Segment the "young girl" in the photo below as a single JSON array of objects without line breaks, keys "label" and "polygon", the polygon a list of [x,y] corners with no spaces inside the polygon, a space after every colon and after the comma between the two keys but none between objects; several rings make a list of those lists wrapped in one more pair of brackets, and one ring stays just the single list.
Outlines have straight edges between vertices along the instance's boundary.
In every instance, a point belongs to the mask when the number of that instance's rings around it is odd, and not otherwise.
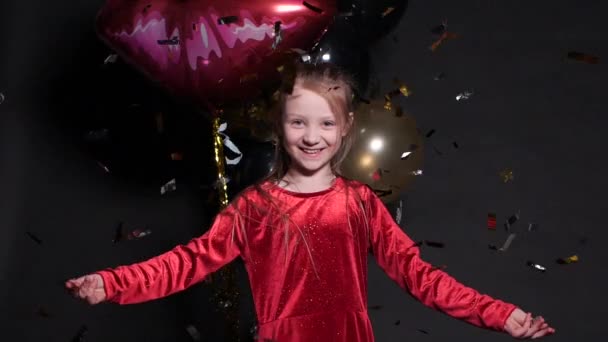
[{"label": "young girl", "polygon": [[210,230],[201,236],[164,254],[140,263],[105,270],[67,281],[65,285],[75,296],[93,304],[109,301],[121,304],[139,303],[167,296],[200,282],[208,275],[238,257],[244,260],[253,294],[259,326],[259,339],[283,342],[326,341],[339,342],[372,342],[374,338],[367,310],[367,257],[370,250],[387,275],[424,304],[479,327],[506,332],[517,338],[537,338],[555,332],[541,317],[534,318],[514,305],[489,297],[459,283],[444,272],[421,260],[418,247],[398,226],[382,202],[367,185],[340,177],[339,166],[348,152],[354,136],[354,121],[351,80],[330,64],[314,65],[303,64],[298,67],[293,89],[283,92],[276,121],[277,148],[275,167],[265,180],[243,191],[228,207],[218,214]]}]

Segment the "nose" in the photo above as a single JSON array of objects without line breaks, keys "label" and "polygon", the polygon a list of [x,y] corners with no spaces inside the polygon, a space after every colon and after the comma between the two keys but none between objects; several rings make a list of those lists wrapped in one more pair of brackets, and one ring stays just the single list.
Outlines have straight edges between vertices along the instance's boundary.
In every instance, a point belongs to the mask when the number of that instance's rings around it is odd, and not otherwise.
[{"label": "nose", "polygon": [[303,136],[303,142],[304,144],[309,146],[313,146],[319,143],[320,141],[320,135],[318,130],[317,128],[308,126],[305,133]]}]

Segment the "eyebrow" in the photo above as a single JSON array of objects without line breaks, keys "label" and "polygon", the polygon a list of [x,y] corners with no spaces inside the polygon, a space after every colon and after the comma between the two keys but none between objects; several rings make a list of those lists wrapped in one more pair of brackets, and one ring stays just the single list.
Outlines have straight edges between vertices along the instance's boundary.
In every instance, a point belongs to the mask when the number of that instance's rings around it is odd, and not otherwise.
[{"label": "eyebrow", "polygon": [[[287,117],[306,118],[304,115],[296,113],[286,113],[285,116]],[[338,120],[331,115],[328,115],[321,118],[320,119],[324,121],[327,120],[334,121]]]}]

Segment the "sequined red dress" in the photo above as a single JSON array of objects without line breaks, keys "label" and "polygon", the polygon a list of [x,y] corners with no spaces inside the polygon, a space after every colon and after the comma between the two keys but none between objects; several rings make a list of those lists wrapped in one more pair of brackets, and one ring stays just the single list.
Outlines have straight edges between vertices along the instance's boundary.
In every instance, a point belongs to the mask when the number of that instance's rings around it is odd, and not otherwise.
[{"label": "sequined red dress", "polygon": [[[252,187],[217,216],[210,230],[203,235],[147,261],[98,272],[103,278],[108,300],[122,304],[138,303],[167,296],[202,281],[206,276],[238,257],[243,259],[248,273],[258,319],[260,339],[295,342],[372,342],[374,338],[367,310],[367,257],[370,250],[388,276],[424,304],[477,326],[500,331],[515,306],[479,293],[459,283],[447,274],[420,259],[419,250],[396,223],[380,199],[366,185],[338,177],[330,189],[314,193],[294,193],[269,183],[262,184],[263,193]],[[264,194],[272,195],[274,207]]]}]

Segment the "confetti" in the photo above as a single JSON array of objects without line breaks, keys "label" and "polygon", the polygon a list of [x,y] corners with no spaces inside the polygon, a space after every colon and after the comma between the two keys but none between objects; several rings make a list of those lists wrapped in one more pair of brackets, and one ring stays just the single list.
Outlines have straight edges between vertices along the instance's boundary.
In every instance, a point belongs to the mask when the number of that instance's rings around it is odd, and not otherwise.
[{"label": "confetti", "polygon": [[401,199],[399,202],[399,207],[397,207],[396,211],[396,215],[395,220],[398,225],[400,225],[402,217],[403,207],[403,203]]},{"label": "confetti", "polygon": [[274,24],[274,37],[272,47],[273,50],[275,50],[282,40],[282,31],[281,26],[282,22],[280,21],[276,21]]},{"label": "confetti", "polygon": [[461,36],[458,34],[453,33],[446,31],[444,31],[438,39],[430,46],[430,51],[435,52],[438,48],[441,45],[446,41],[452,39],[458,38]]},{"label": "confetti", "polygon": [[497,249],[502,252],[508,251],[507,250],[510,246],[512,242],[516,236],[516,234],[512,233],[507,237],[507,239],[501,248]]},{"label": "confetti", "polygon": [[113,240],[113,243],[116,243],[122,240],[126,233],[124,229],[124,224],[121,220],[117,225],[114,236]]},{"label": "confetti", "polygon": [[513,180],[514,176],[513,175],[513,171],[510,169],[506,169],[502,171],[499,174],[504,183],[506,183],[512,180]]},{"label": "confetti", "polygon": [[116,62],[118,59],[118,55],[116,54],[109,54],[104,61],[104,65],[116,63]]},{"label": "confetti", "polygon": [[431,247],[440,248],[444,248],[444,243],[440,242],[425,240],[424,241],[425,245]]},{"label": "confetti", "polygon": [[110,173],[110,169],[105,165],[102,163],[98,161],[97,162],[98,166],[100,166],[106,173]]},{"label": "confetti", "polygon": [[429,138],[436,132],[435,129],[431,129],[426,135],[426,138]]},{"label": "confetti", "polygon": [[458,143],[454,141],[453,143],[452,143],[454,148],[458,149],[459,148],[459,144]]},{"label": "confetti", "polygon": [[415,171],[411,171],[410,174],[416,176],[423,175],[423,171],[421,170],[413,170]]},{"label": "confetti", "polygon": [[505,229],[508,231],[510,230],[512,225],[513,225],[519,220],[520,216],[520,212],[518,211],[517,213],[508,218],[504,225],[505,225]]},{"label": "confetti", "polygon": [[88,329],[86,325],[82,325],[79,329],[76,334],[72,339],[71,342],[83,342],[85,341],[85,337],[88,331]]},{"label": "confetti", "polygon": [[394,325],[400,325],[400,320],[396,320],[398,321],[395,321]]},{"label": "confetti", "polygon": [[531,261],[527,261],[527,265],[533,268],[542,272],[545,272],[546,270],[547,269],[543,266],[535,263]]},{"label": "confetti", "polygon": [[565,258],[560,258],[555,261],[559,264],[568,264],[575,263],[579,261],[579,257],[577,255],[573,255]]},{"label": "confetti", "polygon": [[387,196],[392,194],[392,190],[388,189],[389,190],[373,189],[374,193],[379,197],[382,197]]},{"label": "confetti", "polygon": [[428,336],[429,332],[423,329],[417,329],[418,331],[424,334],[427,334]]},{"label": "confetti", "polygon": [[171,192],[176,190],[176,183],[175,179],[173,179],[171,180],[161,187],[160,191],[161,195],[164,195],[166,193]]},{"label": "confetti", "polygon": [[396,9],[393,7],[387,7],[383,13],[382,12],[381,17],[385,17],[394,11]]},{"label": "confetti", "polygon": [[589,64],[598,64],[599,62],[599,57],[592,55],[587,54],[574,51],[569,51],[566,58],[581,62]]},{"label": "confetti", "polygon": [[2,104],[4,102],[5,98],[4,94],[0,92],[0,104]]},{"label": "confetti", "polygon": [[430,30],[432,34],[437,35],[442,35],[447,29],[447,20],[444,20],[441,24],[434,27]]},{"label": "confetti", "polygon": [[32,233],[28,231],[28,232],[25,233],[34,241],[38,244],[40,245],[42,244],[42,240],[40,239]]},{"label": "confetti", "polygon": [[496,229],[496,214],[494,213],[488,213],[487,221],[487,225],[488,229]]},{"label": "confetti", "polygon": [[179,161],[183,160],[183,156],[182,153],[176,152],[174,152],[170,154],[170,159],[174,161]]},{"label": "confetti", "polygon": [[238,16],[231,15],[233,16],[226,16],[218,18],[217,21],[218,25],[226,25],[230,24],[235,23],[238,21]]},{"label": "confetti", "polygon": [[383,306],[381,305],[373,305],[368,307],[370,308],[368,309],[374,310],[378,310],[382,309]]},{"label": "confetti", "polygon": [[384,108],[389,111],[392,111],[392,102],[393,98],[397,97],[403,95],[401,96],[409,97],[412,93],[410,89],[404,84],[397,79],[395,77],[394,81],[397,85],[398,87],[385,94],[384,99],[385,97],[385,103]]},{"label": "confetti", "polygon": [[161,134],[164,132],[164,114],[161,112],[157,112],[155,115],[155,122],[156,128],[158,133]]},{"label": "confetti", "polygon": [[151,230],[147,229],[136,229],[128,234],[127,237],[128,240],[140,239],[151,234]]},{"label": "confetti", "polygon": [[106,128],[102,128],[104,129],[92,130],[87,132],[85,136],[85,140],[88,142],[92,143],[107,142],[109,139],[109,130]]},{"label": "confetti", "polygon": [[537,231],[539,227],[539,224],[535,223],[529,223],[528,227],[528,231]]},{"label": "confetti", "polygon": [[446,76],[444,72],[440,72],[439,74],[435,75],[433,79],[436,81],[443,80]]},{"label": "confetti", "polygon": [[404,152],[401,156],[401,160],[405,160],[414,152],[409,151],[408,152]]},{"label": "confetti", "polygon": [[39,316],[45,318],[49,318],[52,316],[45,308],[40,306],[41,307],[36,308],[35,313]]},{"label": "confetti", "polygon": [[380,169],[375,170],[371,177],[375,181],[380,181],[383,175],[383,170],[379,168]]},{"label": "confetti", "polygon": [[188,325],[186,328],[186,329],[188,333],[194,341],[199,341],[201,340],[201,336],[199,332],[196,327],[192,325]]},{"label": "confetti", "polygon": [[160,45],[179,45],[179,38],[177,37],[172,37],[171,39],[159,40],[157,40],[157,43]]},{"label": "confetti", "polygon": [[311,4],[305,1],[303,1],[302,4],[307,8],[310,10],[319,14],[322,14],[324,10]]},{"label": "confetti", "polygon": [[466,100],[467,100],[475,93],[472,91],[465,91],[460,93],[455,97],[457,101]]}]

